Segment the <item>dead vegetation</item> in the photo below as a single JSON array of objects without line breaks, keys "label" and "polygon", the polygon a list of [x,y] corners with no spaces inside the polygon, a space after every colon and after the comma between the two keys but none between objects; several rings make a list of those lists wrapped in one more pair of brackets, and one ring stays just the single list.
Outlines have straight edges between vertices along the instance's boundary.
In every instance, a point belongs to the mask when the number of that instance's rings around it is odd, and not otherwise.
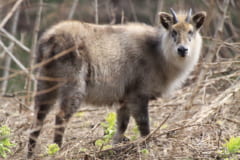
[{"label": "dead vegetation", "polygon": [[[150,106],[150,110],[151,134],[144,138],[138,138],[122,144],[105,149],[94,145],[95,141],[103,136],[103,129],[100,124],[109,112],[114,112],[114,106],[111,108],[104,108],[88,106],[80,109],[81,115],[77,114],[72,118],[67,130],[63,146],[59,152],[54,156],[49,156],[45,153],[47,144],[52,143],[49,135],[53,135],[54,114],[50,114],[47,119],[37,147],[37,152],[36,159],[152,159],[222,159],[232,157],[240,160],[240,154],[226,155],[223,151],[223,145],[230,137],[234,137],[240,136],[240,54],[239,23],[234,20],[239,13],[240,3],[236,0],[226,0],[208,1],[202,0],[200,4],[194,4],[199,2],[186,0],[173,4],[168,4],[168,2],[160,0],[155,4],[159,10],[172,5],[173,8],[179,8],[192,7],[197,10],[206,9],[208,13],[207,23],[203,31],[204,39],[205,43],[201,60],[199,64],[186,83],[183,88],[175,92],[171,98],[167,99],[163,98],[152,102]],[[35,23],[35,31],[31,36],[34,42],[30,47],[24,40],[24,34],[21,34],[21,38],[17,37],[14,27],[9,32],[9,24],[6,23],[11,20],[16,23],[20,23],[17,16],[18,11],[31,5],[30,1],[20,1],[0,2],[0,8],[9,7],[9,10],[4,8],[5,13],[1,12],[0,33],[1,39],[0,58],[2,93],[0,100],[0,125],[8,125],[12,130],[11,138],[17,144],[12,150],[12,155],[9,155],[8,159],[25,159],[28,136],[30,131],[33,117],[33,113],[31,105],[32,89],[32,84],[35,77],[32,73],[32,70],[47,62],[40,64],[34,65],[30,59],[24,60],[19,56],[18,51],[29,53],[34,53],[36,42],[39,32],[41,9],[42,5],[40,5],[38,10],[35,3],[36,22],[31,19],[33,25]],[[108,23],[117,23],[126,20],[136,20],[140,21],[140,15],[144,13],[149,14],[149,22],[154,24],[154,16],[150,16],[155,14],[146,9],[139,10],[140,6],[133,0],[111,1],[108,18],[110,16]],[[105,0],[108,2],[92,1],[94,10],[89,12],[95,15],[92,21],[101,23],[103,21],[102,7],[111,0]],[[135,125],[132,119],[127,133],[127,137],[137,136],[133,131]],[[68,17],[72,18],[77,6],[76,1],[72,1],[71,7]],[[11,91],[17,83],[26,87],[11,92]],[[9,56],[18,66],[12,67],[11,62],[9,65]],[[131,3],[129,12],[124,13],[126,5]],[[57,15],[50,14],[46,15],[52,19]],[[57,58],[68,53],[67,51],[59,54]],[[149,6],[149,0],[141,1]],[[20,77],[14,80],[11,84],[9,80]],[[42,7],[49,7],[47,3]],[[48,22],[42,20],[43,25]],[[64,1],[59,4],[64,6]],[[29,64],[23,64],[25,60]],[[43,4],[41,0],[38,3]],[[98,8],[97,12],[93,11]],[[27,57],[35,57],[33,55]],[[56,112],[55,108],[52,112]]]}]

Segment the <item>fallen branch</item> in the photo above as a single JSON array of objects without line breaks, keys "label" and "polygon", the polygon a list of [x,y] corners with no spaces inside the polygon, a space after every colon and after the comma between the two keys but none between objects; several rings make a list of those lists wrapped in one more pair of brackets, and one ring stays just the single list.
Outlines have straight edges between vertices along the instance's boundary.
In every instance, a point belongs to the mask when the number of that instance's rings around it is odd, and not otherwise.
[{"label": "fallen branch", "polygon": [[169,114],[162,122],[161,124],[160,122],[160,125],[148,135],[142,140],[145,141],[147,140],[155,134],[166,122],[169,118],[171,114]]},{"label": "fallen branch", "polygon": [[235,119],[226,118],[222,118],[233,123],[235,123],[240,126],[240,121],[234,120]]},{"label": "fallen branch", "polygon": [[235,93],[239,92],[240,88],[240,82],[239,82],[234,85],[233,85],[226,90],[221,94],[214,99],[211,104],[207,106],[201,107],[201,111],[200,111],[193,116],[191,120],[191,122],[201,123],[202,121],[211,115],[212,115],[216,112],[213,111],[217,110],[218,107],[224,105],[234,94]]}]

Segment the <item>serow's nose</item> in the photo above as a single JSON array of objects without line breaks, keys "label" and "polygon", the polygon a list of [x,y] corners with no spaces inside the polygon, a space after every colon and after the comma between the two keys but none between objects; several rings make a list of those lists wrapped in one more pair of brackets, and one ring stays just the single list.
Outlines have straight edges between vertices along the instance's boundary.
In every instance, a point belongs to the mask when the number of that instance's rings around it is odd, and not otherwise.
[{"label": "serow's nose", "polygon": [[182,46],[181,45],[178,49],[178,53],[181,57],[185,57],[187,55],[188,51],[188,49],[186,47]]}]

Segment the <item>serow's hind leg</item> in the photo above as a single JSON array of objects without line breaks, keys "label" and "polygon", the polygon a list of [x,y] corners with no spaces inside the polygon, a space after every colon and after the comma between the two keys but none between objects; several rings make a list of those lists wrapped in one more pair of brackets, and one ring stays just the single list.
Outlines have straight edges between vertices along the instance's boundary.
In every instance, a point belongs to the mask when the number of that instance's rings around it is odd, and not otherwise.
[{"label": "serow's hind leg", "polygon": [[113,138],[113,144],[116,144],[121,142],[124,141],[129,140],[124,136],[124,132],[126,131],[129,121],[130,117],[130,112],[126,104],[124,103],[122,103],[120,107],[117,111],[117,131]]},{"label": "serow's hind leg", "polygon": [[34,99],[35,103],[34,109],[35,111],[35,121],[33,125],[33,130],[30,134],[28,146],[28,157],[29,159],[32,155],[39,135],[43,125],[44,120],[46,117],[52,106],[56,101],[57,95],[57,88],[55,88],[57,84],[56,82],[52,82],[42,81],[38,80],[37,92],[38,90],[37,94]]},{"label": "serow's hind leg", "polygon": [[80,86],[72,84],[67,84],[69,85],[64,86],[61,91],[62,96],[61,94],[60,110],[56,116],[55,123],[56,126],[54,136],[54,142],[60,146],[62,145],[62,141],[64,132],[68,122],[71,117],[77,110],[80,106],[82,100],[85,94],[84,93],[82,87],[86,87],[84,86]]}]

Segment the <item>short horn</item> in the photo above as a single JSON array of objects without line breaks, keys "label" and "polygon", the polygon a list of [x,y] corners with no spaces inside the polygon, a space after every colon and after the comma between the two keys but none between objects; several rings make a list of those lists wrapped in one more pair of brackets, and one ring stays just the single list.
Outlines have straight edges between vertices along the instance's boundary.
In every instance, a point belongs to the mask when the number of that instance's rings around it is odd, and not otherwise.
[{"label": "short horn", "polygon": [[170,7],[170,11],[173,17],[173,23],[176,24],[178,22],[177,17],[175,11],[171,8]]},{"label": "short horn", "polygon": [[189,23],[192,15],[192,8],[190,8],[190,9],[185,20],[185,21]]}]

